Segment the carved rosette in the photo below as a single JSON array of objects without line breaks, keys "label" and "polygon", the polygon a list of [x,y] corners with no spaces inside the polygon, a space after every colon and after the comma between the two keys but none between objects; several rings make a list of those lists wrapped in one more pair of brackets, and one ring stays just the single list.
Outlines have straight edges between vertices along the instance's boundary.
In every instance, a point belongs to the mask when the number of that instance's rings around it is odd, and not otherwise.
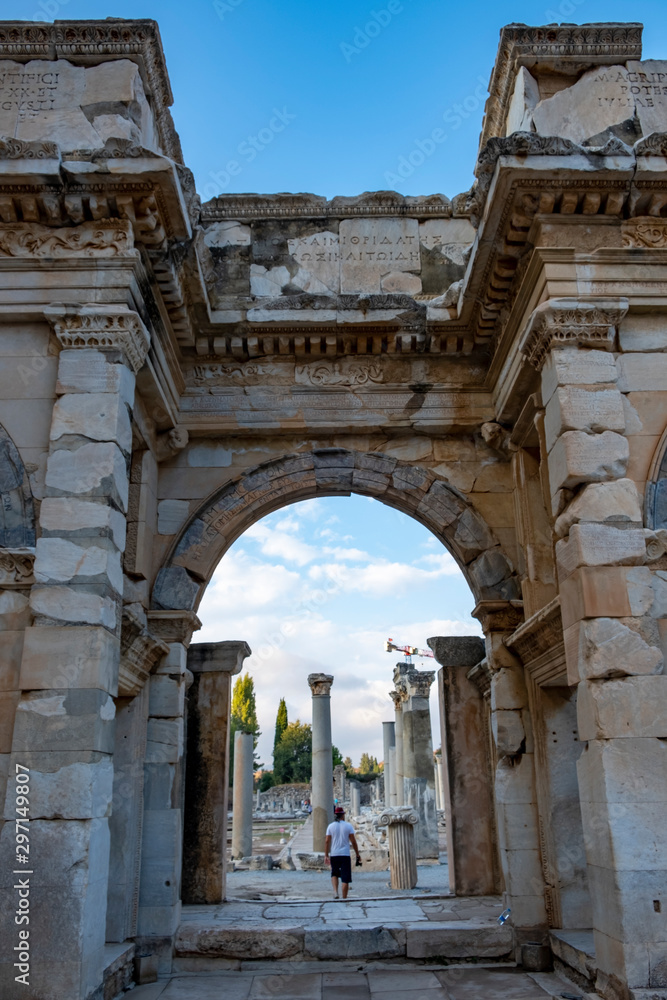
[{"label": "carved rosette", "polygon": [[381,814],[378,821],[378,826],[391,826],[401,824],[416,825],[419,821],[418,815],[411,806],[401,806],[399,807],[385,809]]},{"label": "carved rosette", "polygon": [[330,690],[334,680],[333,675],[329,675],[322,673],[313,673],[308,676],[308,681],[313,697],[330,697]]},{"label": "carved rosette", "polygon": [[45,314],[53,326],[55,334],[63,348],[93,348],[99,350],[118,350],[124,355],[130,368],[136,374],[143,365],[150,346],[150,336],[139,315],[132,311],[118,307],[98,306],[73,307],[62,305],[53,305],[45,308]]},{"label": "carved rosette", "polygon": [[543,366],[552,347],[566,345],[592,347],[605,350],[613,350],[617,327],[627,312],[629,304],[625,297],[592,299],[588,301],[571,298],[554,299],[537,307],[530,318],[523,340],[522,352],[530,364],[539,371]]},{"label": "carved rosette", "polygon": [[0,549],[0,587],[6,589],[15,589],[31,586],[34,582],[34,570],[35,550],[30,548],[12,550],[8,549]]}]

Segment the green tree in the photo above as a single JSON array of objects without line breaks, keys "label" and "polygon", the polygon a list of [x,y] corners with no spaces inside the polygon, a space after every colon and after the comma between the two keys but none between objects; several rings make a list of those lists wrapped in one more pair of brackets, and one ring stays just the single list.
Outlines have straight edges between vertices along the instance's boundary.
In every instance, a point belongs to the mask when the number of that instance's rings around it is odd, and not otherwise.
[{"label": "green tree", "polygon": [[286,705],[284,698],[281,697],[277,713],[275,726],[274,745],[274,755],[283,733],[287,727],[288,723],[288,715]]},{"label": "green tree", "polygon": [[373,774],[381,772],[377,759],[367,753],[363,753],[361,756],[359,770],[361,774]]},{"label": "green tree", "polygon": [[275,783],[274,779],[274,775],[272,771],[263,771],[260,778],[259,783],[259,788],[260,792],[266,791],[272,787]]},{"label": "green tree", "polygon": [[297,718],[296,722],[288,723],[274,752],[274,779],[276,784],[306,782],[310,780],[312,771],[312,730],[310,725],[302,724]]},{"label": "green tree", "polygon": [[[235,682],[233,690],[230,726],[230,784],[233,780],[234,738],[236,731],[250,733],[253,737],[253,749],[257,747],[258,738],[261,734],[258,723],[253,679],[250,674],[241,674]],[[254,753],[254,762],[255,768],[261,767],[258,757]]]},{"label": "green tree", "polygon": [[335,767],[344,763],[342,755],[339,749],[334,745],[332,745],[332,750],[333,766]]},{"label": "green tree", "polygon": [[343,763],[347,774],[351,774],[354,773],[354,769],[353,764],[351,757],[348,756],[344,758]]}]

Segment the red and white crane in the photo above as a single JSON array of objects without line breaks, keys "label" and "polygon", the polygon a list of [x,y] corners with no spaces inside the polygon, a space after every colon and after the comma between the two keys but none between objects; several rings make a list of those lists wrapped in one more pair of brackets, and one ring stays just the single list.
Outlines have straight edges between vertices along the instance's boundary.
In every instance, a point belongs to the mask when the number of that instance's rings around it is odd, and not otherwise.
[{"label": "red and white crane", "polygon": [[400,645],[395,643],[390,636],[385,643],[385,651],[388,652],[396,651],[404,653],[408,662],[411,662],[412,656],[427,657],[434,658],[434,653],[429,649],[421,649],[415,646],[407,645]]}]

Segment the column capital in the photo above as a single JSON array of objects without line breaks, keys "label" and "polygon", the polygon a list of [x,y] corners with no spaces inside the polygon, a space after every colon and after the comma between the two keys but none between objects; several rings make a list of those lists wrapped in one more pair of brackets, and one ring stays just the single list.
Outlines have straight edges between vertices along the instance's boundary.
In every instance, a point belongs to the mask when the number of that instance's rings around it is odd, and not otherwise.
[{"label": "column capital", "polygon": [[334,680],[334,676],[322,673],[313,673],[308,676],[308,681],[313,697],[321,697],[330,695],[330,690]]},{"label": "column capital", "polygon": [[167,643],[181,643],[186,646],[190,644],[193,632],[201,629],[201,622],[192,610],[148,610],[146,613],[149,630],[153,636]]},{"label": "column capital", "polygon": [[605,297],[583,300],[572,297],[554,298],[538,306],[531,315],[523,339],[522,353],[531,365],[540,371],[552,347],[566,345],[598,348],[604,350],[613,350],[617,327],[629,309],[628,299],[624,297]]},{"label": "column capital", "polygon": [[484,640],[477,636],[438,636],[427,639],[427,644],[433,652],[436,662],[445,667],[461,667],[470,668],[485,657],[485,647]]},{"label": "column capital", "polygon": [[121,647],[118,687],[119,696],[128,697],[139,694],[157,661],[169,652],[169,647],[164,641],[151,635],[141,617],[133,612],[129,607],[124,607],[122,614]]},{"label": "column capital", "polygon": [[524,620],[523,601],[497,601],[485,600],[478,603],[471,613],[480,623],[485,634],[489,632],[513,632]]},{"label": "column capital", "polygon": [[119,351],[135,375],[143,365],[150,346],[150,336],[138,313],[121,306],[68,304],[55,303],[44,308],[45,316],[52,326],[59,342],[64,349],[78,349],[85,348],[103,351]]},{"label": "column capital", "polygon": [[392,700],[396,711],[400,711],[402,707],[402,703],[401,692],[395,689],[388,692],[389,696]]},{"label": "column capital", "polygon": [[415,669],[408,672],[407,679],[407,693],[410,698],[429,698],[430,690],[435,678],[435,671],[419,671]]},{"label": "column capital", "polygon": [[381,826],[390,826],[398,824],[403,824],[416,825],[419,821],[419,817],[416,811],[410,806],[400,806],[400,807],[385,809],[381,814],[377,823]]},{"label": "column capital", "polygon": [[237,674],[241,672],[244,660],[251,655],[251,649],[245,641],[238,641],[232,640],[210,643],[198,643],[190,645],[188,652],[188,669],[195,673],[207,673],[211,672]]}]

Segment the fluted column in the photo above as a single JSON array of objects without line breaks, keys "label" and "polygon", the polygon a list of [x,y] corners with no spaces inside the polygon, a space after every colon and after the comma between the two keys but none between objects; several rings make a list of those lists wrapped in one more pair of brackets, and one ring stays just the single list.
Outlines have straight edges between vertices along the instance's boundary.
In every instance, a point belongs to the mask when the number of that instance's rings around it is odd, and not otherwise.
[{"label": "fluted column", "polygon": [[404,759],[403,763],[405,804],[412,806],[419,816],[419,826],[416,832],[416,850],[418,858],[438,858],[439,852],[431,728],[429,700],[430,687],[435,677],[435,671],[420,671],[410,668],[404,677],[408,697],[403,712],[404,729],[403,734]]},{"label": "fluted column", "polygon": [[415,828],[419,822],[417,812],[410,807],[401,807],[394,809],[385,809],[380,818],[380,823],[387,826],[389,850],[391,888],[409,890],[415,888],[417,884],[417,873],[415,839]]},{"label": "fluted column", "polygon": [[312,789],[313,851],[324,852],[327,825],[333,821],[333,768],[330,703],[330,690],[334,679],[332,675],[318,673],[307,676],[312,695]]},{"label": "fluted column", "polygon": [[235,859],[251,856],[252,852],[253,759],[254,751],[254,742],[252,734],[239,731],[235,733],[234,748],[233,816],[232,821],[232,834],[231,857]]}]

